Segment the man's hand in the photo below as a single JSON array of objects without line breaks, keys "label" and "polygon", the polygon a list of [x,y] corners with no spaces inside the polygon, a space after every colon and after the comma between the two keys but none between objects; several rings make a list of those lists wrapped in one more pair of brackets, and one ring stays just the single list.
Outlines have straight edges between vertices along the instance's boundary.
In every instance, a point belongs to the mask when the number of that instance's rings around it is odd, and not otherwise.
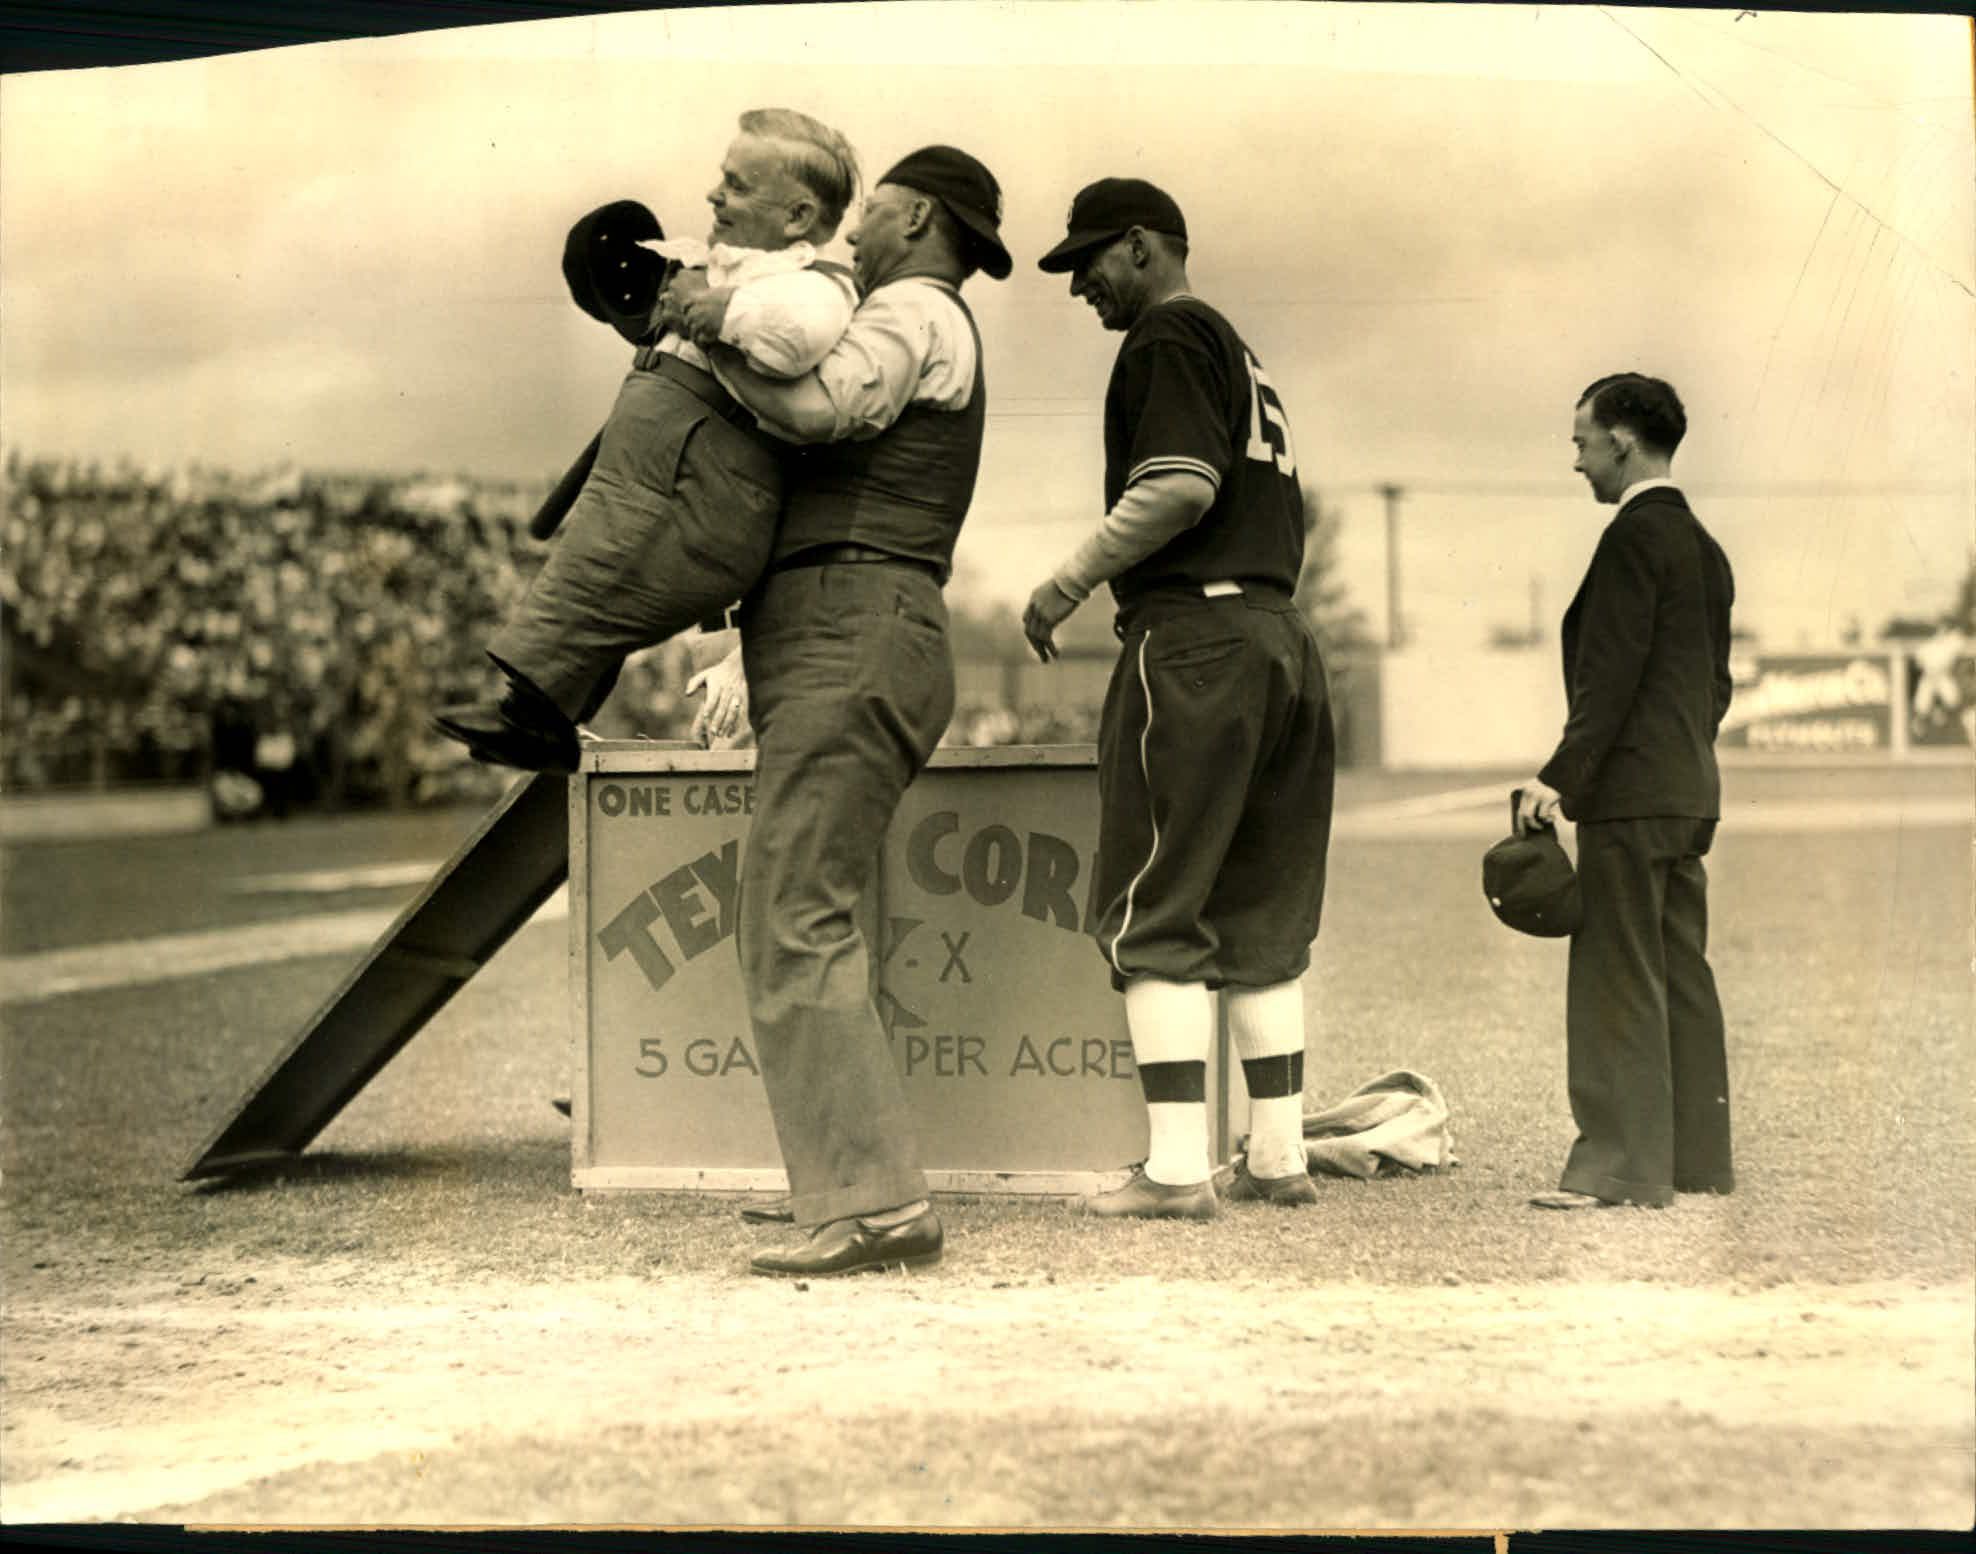
[{"label": "man's hand", "polygon": [[676,273],[661,297],[661,321],[703,348],[718,342],[733,289],[710,287],[705,271],[683,269]]},{"label": "man's hand", "polygon": [[724,657],[692,676],[685,687],[686,696],[705,688],[706,698],[691,727],[691,735],[710,747],[715,740],[735,737],[745,722],[749,699],[740,647],[736,646]]},{"label": "man's hand", "polygon": [[[675,269],[660,291],[651,315],[651,321],[662,329],[678,332],[683,329],[685,318],[685,290],[682,283],[690,272],[683,269]],[[703,272],[700,279],[704,285]]]},{"label": "man's hand", "polygon": [[1077,608],[1077,602],[1064,593],[1053,580],[1047,580],[1034,590],[1024,611],[1022,625],[1027,640],[1042,662],[1047,663],[1060,654],[1053,637],[1055,628]]},{"label": "man's hand", "polygon": [[1554,824],[1561,801],[1560,793],[1533,776],[1521,784],[1516,819],[1516,835],[1525,835],[1534,830]]}]

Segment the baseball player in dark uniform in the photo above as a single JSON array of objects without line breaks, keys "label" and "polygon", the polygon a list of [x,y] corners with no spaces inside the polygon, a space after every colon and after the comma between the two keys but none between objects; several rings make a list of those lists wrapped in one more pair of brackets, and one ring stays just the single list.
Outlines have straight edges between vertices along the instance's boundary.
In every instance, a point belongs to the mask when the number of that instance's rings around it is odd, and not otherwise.
[{"label": "baseball player in dark uniform", "polygon": [[1320,921],[1333,796],[1335,741],[1319,647],[1292,597],[1304,550],[1303,504],[1288,419],[1263,367],[1224,317],[1188,291],[1186,223],[1173,199],[1143,180],[1104,178],[1076,195],[1066,238],[1039,261],[1043,271],[1071,274],[1070,293],[1092,305],[1104,327],[1125,333],[1105,396],[1106,514],[1096,531],[1030,596],[1024,634],[1045,662],[1055,655],[1054,630],[1100,582],[1112,585],[1122,646],[1099,725],[1098,941],[1121,992],[1149,1116],[1149,1157],[1121,1189],[1085,1200],[1086,1211],[1103,1216],[1206,1218],[1218,1212],[1206,1137],[1205,1074],[1215,1026],[1214,993],[1223,993],[1252,1103],[1250,1143],[1229,1195],[1291,1206],[1316,1201],[1301,1140],[1304,1034],[1301,980]]}]

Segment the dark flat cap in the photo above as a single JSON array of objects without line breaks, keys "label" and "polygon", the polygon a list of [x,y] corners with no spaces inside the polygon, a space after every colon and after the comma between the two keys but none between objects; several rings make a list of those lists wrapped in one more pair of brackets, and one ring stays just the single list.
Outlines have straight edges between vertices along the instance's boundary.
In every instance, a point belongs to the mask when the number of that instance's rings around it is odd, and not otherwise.
[{"label": "dark flat cap", "polygon": [[998,234],[1004,208],[999,184],[987,167],[971,155],[948,145],[927,146],[904,157],[876,182],[898,184],[938,200],[964,229],[965,239],[982,271],[994,280],[1008,277],[1013,263]]},{"label": "dark flat cap", "polygon": [[1483,857],[1482,872],[1484,894],[1498,919],[1513,930],[1540,937],[1566,937],[1576,932],[1583,922],[1582,894],[1572,861],[1564,849],[1554,826],[1547,825],[1520,836],[1514,833],[1515,794],[1512,798],[1512,834],[1492,846]]}]

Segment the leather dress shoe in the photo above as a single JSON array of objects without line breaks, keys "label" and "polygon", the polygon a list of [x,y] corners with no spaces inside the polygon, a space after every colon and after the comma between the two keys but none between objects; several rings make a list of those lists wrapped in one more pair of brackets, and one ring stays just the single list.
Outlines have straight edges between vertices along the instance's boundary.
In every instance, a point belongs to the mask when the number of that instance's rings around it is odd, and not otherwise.
[{"label": "leather dress shoe", "polygon": [[775,1277],[832,1277],[888,1269],[931,1265],[941,1260],[944,1228],[931,1207],[897,1226],[875,1227],[856,1217],[827,1222],[794,1246],[768,1248],[753,1255],[750,1272]]},{"label": "leather dress shoe", "polygon": [[434,716],[433,723],[444,734],[467,745],[470,751],[481,760],[526,770],[573,773],[578,769],[579,744],[573,724],[559,728],[528,718],[509,697],[496,702],[473,703],[443,708]]},{"label": "leather dress shoe", "polygon": [[750,1223],[773,1224],[792,1224],[794,1219],[793,1212],[788,1199],[784,1197],[766,1203],[745,1205],[739,1211],[741,1219]]},{"label": "leather dress shoe", "polygon": [[1172,1186],[1152,1181],[1141,1168],[1135,1168],[1132,1177],[1119,1189],[1083,1198],[1077,1208],[1085,1216],[1105,1218],[1172,1218],[1198,1220],[1212,1219],[1218,1212],[1218,1203],[1211,1180],[1188,1185]]},{"label": "leather dress shoe", "polygon": [[1599,1209],[1621,1206],[1616,1203],[1593,1195],[1565,1189],[1535,1193],[1528,1201],[1531,1206],[1554,1210]]},{"label": "leather dress shoe", "polygon": [[1299,1206],[1316,1204],[1319,1200],[1319,1191],[1307,1171],[1299,1171],[1283,1177],[1259,1177],[1250,1172],[1245,1158],[1236,1162],[1226,1193],[1230,1201],[1257,1201],[1283,1206]]}]

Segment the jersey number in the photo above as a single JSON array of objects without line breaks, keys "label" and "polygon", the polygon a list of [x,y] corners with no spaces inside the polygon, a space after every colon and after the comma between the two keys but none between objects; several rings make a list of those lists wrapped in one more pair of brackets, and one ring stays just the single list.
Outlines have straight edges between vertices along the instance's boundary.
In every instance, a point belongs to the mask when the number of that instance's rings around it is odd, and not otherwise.
[{"label": "jersey number", "polygon": [[[1246,358],[1251,387],[1252,412],[1250,435],[1245,452],[1248,458],[1266,463],[1273,463],[1282,474],[1294,477],[1296,466],[1290,432],[1280,399],[1268,376],[1253,357]],[[1265,415],[1281,434],[1282,447],[1279,452],[1262,434]]]}]

